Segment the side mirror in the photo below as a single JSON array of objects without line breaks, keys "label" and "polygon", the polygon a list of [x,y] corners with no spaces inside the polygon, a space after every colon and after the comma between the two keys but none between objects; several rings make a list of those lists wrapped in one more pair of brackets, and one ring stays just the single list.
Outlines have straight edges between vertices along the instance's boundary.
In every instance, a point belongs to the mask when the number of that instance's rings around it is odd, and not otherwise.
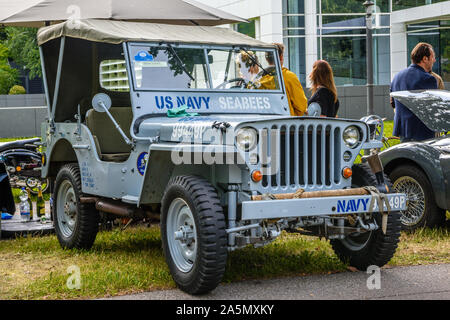
[{"label": "side mirror", "polygon": [[320,117],[321,113],[321,108],[319,104],[315,102],[312,102],[307,109],[308,116],[315,117]]},{"label": "side mirror", "polygon": [[100,112],[105,112],[111,108],[112,102],[110,97],[106,94],[102,93],[99,93],[95,95],[92,100],[92,105],[95,111]]}]

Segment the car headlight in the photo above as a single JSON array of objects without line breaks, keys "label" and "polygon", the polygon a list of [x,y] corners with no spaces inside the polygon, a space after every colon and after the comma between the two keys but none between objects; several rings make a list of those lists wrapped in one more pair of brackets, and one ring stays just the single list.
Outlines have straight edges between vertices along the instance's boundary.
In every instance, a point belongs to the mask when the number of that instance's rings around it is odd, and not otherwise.
[{"label": "car headlight", "polygon": [[349,126],[344,130],[343,135],[343,139],[346,145],[350,148],[356,148],[361,142],[361,136],[359,128],[355,126]]},{"label": "car headlight", "polygon": [[244,151],[249,151],[253,149],[257,144],[257,132],[255,129],[246,127],[248,128],[242,128],[237,131],[236,136],[236,144],[238,148]]}]

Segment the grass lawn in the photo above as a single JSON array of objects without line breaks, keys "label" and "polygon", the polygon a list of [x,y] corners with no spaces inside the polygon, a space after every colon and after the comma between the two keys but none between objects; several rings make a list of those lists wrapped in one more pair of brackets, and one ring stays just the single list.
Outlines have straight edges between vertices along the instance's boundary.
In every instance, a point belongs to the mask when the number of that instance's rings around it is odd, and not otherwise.
[{"label": "grass lawn", "polygon": [[[65,299],[94,298],[162,289],[176,288],[163,257],[160,234],[158,226],[147,227],[141,226],[127,229],[123,231],[117,230],[100,232],[92,249],[88,251],[60,249],[56,236],[14,239],[0,241],[0,299]],[[287,276],[299,276],[309,274],[327,274],[346,271],[348,266],[339,261],[327,240],[283,232],[282,236],[270,245],[259,249],[247,248],[230,253],[223,283],[252,279],[262,279]],[[425,229],[412,234],[403,233],[396,254],[387,267],[405,265],[450,263],[450,238],[448,229],[431,230]],[[81,278],[81,289],[69,289],[66,284],[70,276],[67,269],[74,265],[79,267]]]},{"label": "grass lawn", "polygon": [[[100,231],[93,247],[90,251],[61,249],[55,235],[43,237],[34,237],[0,241],[0,299],[69,299],[94,298],[163,289],[176,288],[163,256],[159,226],[155,225],[150,227],[139,225],[124,230]],[[279,239],[267,246],[258,249],[247,248],[230,253],[227,262],[227,270],[224,276],[223,283],[252,279],[260,279],[321,273],[326,274],[346,271],[349,267],[340,261],[334,253],[328,240],[283,232]],[[422,229],[412,233],[402,233],[397,252],[386,268],[393,266],[450,263],[450,228],[433,230]],[[67,269],[72,266],[76,266],[80,269],[81,289],[69,289],[67,285],[70,275]],[[387,137],[392,131],[392,122],[386,122]]]}]

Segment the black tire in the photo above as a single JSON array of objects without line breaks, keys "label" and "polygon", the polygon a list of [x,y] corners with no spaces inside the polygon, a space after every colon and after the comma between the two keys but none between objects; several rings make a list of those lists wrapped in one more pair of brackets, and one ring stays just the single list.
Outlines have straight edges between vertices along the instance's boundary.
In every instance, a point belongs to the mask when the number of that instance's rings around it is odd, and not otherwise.
[{"label": "black tire", "polygon": [[[425,173],[419,168],[413,165],[402,165],[395,168],[389,175],[394,187],[399,192],[405,192],[408,196],[409,208],[404,212],[402,212],[401,222],[404,230],[412,231],[418,228],[425,227],[429,227],[431,228],[444,226],[446,218],[446,211],[437,206],[434,195],[432,186]],[[414,201],[410,199],[421,199]]]},{"label": "black tire", "polygon": [[[180,289],[190,294],[202,294],[215,289],[220,282],[225,271],[227,256],[227,238],[225,217],[216,191],[210,183],[202,178],[191,176],[178,176],[170,180],[164,194],[162,201],[161,231],[164,254],[174,280]],[[182,245],[183,241],[174,239],[171,230],[180,230],[172,222],[177,214],[171,206],[179,205],[184,203],[182,210],[189,209],[194,222],[191,227],[195,232],[194,241],[188,245],[194,257],[193,262],[181,257],[176,253],[178,248]]]},{"label": "black tire", "polygon": [[[60,244],[64,248],[90,249],[94,242],[98,231],[99,219],[99,214],[93,204],[82,204],[79,200],[82,195],[81,184],[81,179],[78,164],[67,164],[62,167],[57,174],[53,196],[53,214],[55,231]],[[71,205],[70,213],[75,216],[69,222],[64,210],[59,213],[60,208]],[[68,199],[69,192],[71,196],[70,202]],[[67,192],[63,191],[67,188],[69,188]]]},{"label": "black tire", "polygon": [[[374,211],[373,216],[379,228],[376,230],[364,233],[357,236],[347,235],[345,239],[339,240],[335,239],[330,241],[333,249],[342,262],[348,263],[352,266],[362,271],[366,271],[369,266],[374,265],[381,267],[389,262],[393,256],[397,248],[399,240],[401,228],[400,216],[400,212],[391,212],[388,217],[387,230],[385,235],[381,229],[382,223],[382,218],[380,213]],[[353,166],[352,187],[373,186],[377,184],[375,176],[371,171],[367,164],[358,164]],[[392,186],[387,176],[385,176],[385,180],[389,188],[392,189]]]}]

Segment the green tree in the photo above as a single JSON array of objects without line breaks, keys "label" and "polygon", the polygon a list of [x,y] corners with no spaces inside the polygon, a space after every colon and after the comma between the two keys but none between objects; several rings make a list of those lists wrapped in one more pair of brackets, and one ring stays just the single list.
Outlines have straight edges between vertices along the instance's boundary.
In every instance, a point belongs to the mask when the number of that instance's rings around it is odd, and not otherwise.
[{"label": "green tree", "polygon": [[7,37],[3,44],[9,49],[9,55],[16,63],[23,66],[30,71],[29,75],[30,79],[37,77],[41,77],[42,75],[39,51],[36,35],[37,33],[37,28],[13,27],[6,27],[5,30]]},{"label": "green tree", "polygon": [[18,76],[18,71],[10,67],[8,60],[8,48],[0,43],[0,94],[8,94],[10,88],[17,84]]}]

